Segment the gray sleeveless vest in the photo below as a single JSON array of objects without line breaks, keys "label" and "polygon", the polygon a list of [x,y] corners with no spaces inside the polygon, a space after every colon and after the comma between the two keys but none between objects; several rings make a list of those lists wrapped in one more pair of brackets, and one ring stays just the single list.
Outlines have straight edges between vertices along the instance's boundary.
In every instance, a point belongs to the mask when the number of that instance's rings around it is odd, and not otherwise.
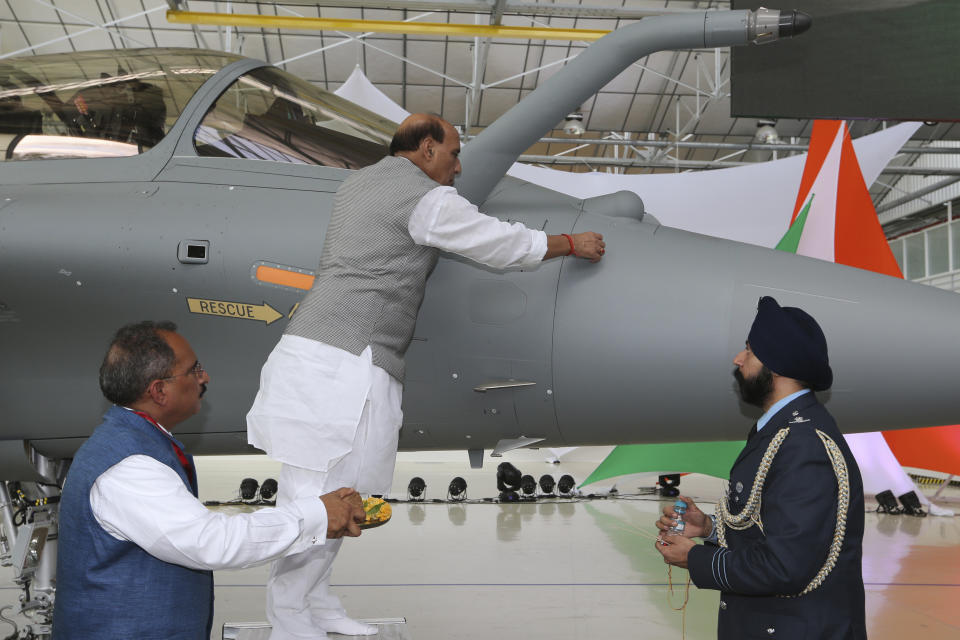
[{"label": "gray sleeveless vest", "polygon": [[388,156],[377,163],[353,173],[338,189],[326,234],[318,273],[313,286],[302,301],[284,333],[322,342],[358,355],[370,344],[374,363],[402,383],[404,375],[404,355],[412,337],[427,278],[438,260],[439,250],[415,244],[409,233],[407,222],[422,196],[439,185],[406,158]]}]

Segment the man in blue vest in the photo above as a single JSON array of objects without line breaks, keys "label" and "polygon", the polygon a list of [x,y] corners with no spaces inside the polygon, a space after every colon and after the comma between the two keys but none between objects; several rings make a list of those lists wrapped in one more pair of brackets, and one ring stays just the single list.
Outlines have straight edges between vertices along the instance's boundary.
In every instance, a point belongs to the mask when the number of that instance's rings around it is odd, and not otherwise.
[{"label": "man in blue vest", "polygon": [[232,516],[210,512],[197,499],[197,481],[192,459],[170,431],[200,410],[202,397],[210,380],[190,346],[170,322],[144,322],[125,326],[117,332],[100,369],[100,387],[113,404],[92,436],[77,452],[66,479],[61,500],[57,584],[52,636],[57,640],[128,640],[132,638],[175,640],[208,640],[212,623],[214,569],[247,567],[326,543],[327,538],[361,535],[357,524],[365,518],[358,493],[345,487],[322,496],[305,497],[280,507]]},{"label": "man in blue vest", "polygon": [[[696,587],[721,590],[718,618],[718,640],[762,637],[819,640],[866,640],[865,603],[861,564],[864,523],[864,502],[862,482],[857,464],[829,411],[819,403],[813,392],[827,389],[833,384],[825,337],[817,322],[800,308],[780,306],[774,298],[765,296],[759,299],[757,314],[743,350],[734,358],[735,374],[743,401],[766,411],[751,430],[745,446],[731,469],[727,494],[720,499],[715,516],[708,517],[689,498],[683,535],[675,535],[676,513],[668,506],[656,526],[663,532],[656,546],[668,564],[687,568]],[[704,537],[707,544],[696,545],[691,537]]]}]

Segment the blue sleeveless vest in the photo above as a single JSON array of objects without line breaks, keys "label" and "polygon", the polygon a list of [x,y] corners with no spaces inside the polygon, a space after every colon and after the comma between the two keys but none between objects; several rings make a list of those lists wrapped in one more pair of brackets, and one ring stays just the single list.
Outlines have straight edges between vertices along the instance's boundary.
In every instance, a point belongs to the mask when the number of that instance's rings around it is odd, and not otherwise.
[{"label": "blue sleeveless vest", "polygon": [[210,638],[213,604],[213,572],[190,569],[156,559],[135,544],[112,537],[97,523],[90,506],[89,493],[96,479],[111,466],[132,455],[147,455],[174,469],[196,497],[197,489],[191,485],[167,435],[142,418],[125,409],[114,406],[104,415],[104,421],[76,454],[65,481],[60,510],[57,581],[53,626],[53,640],[206,640]]}]

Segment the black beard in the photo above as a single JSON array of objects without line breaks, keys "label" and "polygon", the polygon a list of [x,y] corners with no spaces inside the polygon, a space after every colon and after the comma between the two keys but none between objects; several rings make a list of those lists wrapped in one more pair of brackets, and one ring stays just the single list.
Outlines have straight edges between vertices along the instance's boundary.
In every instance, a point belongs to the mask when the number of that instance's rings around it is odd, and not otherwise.
[{"label": "black beard", "polygon": [[745,378],[739,369],[734,369],[733,374],[737,382],[740,395],[744,403],[763,408],[766,400],[773,393],[773,383],[772,372],[764,365],[759,373],[752,378]]}]

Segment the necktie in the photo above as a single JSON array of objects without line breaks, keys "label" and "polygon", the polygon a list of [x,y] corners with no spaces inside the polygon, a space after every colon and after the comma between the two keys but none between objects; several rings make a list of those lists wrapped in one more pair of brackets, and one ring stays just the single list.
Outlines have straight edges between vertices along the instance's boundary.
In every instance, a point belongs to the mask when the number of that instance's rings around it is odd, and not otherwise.
[{"label": "necktie", "polygon": [[192,464],[188,459],[182,449],[171,439],[167,435],[161,426],[150,416],[144,412],[136,411],[132,412],[143,418],[158,429],[170,442],[180,463],[185,471],[189,480],[191,487],[196,488],[195,472]]}]

